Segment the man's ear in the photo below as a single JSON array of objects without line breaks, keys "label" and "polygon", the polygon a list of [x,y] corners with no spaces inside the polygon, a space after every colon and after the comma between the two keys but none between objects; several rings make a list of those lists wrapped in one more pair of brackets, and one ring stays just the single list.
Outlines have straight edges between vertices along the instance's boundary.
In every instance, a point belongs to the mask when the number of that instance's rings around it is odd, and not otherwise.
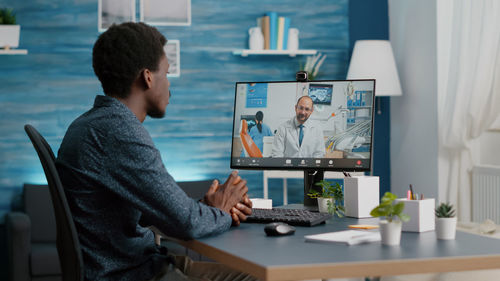
[{"label": "man's ear", "polygon": [[152,73],[149,69],[145,68],[141,73],[141,77],[143,81],[144,85],[146,89],[151,89],[152,87],[152,83],[153,77]]}]

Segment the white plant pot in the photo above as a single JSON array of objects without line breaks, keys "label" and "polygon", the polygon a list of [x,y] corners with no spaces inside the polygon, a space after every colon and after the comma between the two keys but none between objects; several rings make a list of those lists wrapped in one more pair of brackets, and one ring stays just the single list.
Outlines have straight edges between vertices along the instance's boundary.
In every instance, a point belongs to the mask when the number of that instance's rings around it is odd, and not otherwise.
[{"label": "white plant pot", "polygon": [[381,239],[382,244],[391,246],[400,244],[402,225],[401,221],[395,221],[389,222],[386,220],[382,220],[379,222]]},{"label": "white plant pot", "polygon": [[0,48],[6,48],[4,47],[13,48],[17,48],[19,45],[20,29],[20,25],[0,25]]},{"label": "white plant pot", "polygon": [[456,216],[451,218],[437,218],[436,223],[436,235],[438,239],[449,240],[451,240],[455,239],[456,233],[456,228],[457,220]]},{"label": "white plant pot", "polygon": [[328,201],[332,202],[333,204],[333,198],[327,198],[319,197],[321,198],[317,198],[318,202],[318,208],[320,213],[328,213]]}]

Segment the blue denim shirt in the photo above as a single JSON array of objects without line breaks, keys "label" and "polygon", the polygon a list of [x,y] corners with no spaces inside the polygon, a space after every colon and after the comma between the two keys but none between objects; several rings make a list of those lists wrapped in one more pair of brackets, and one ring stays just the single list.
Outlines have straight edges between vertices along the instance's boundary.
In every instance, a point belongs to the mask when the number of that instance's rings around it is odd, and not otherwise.
[{"label": "blue denim shirt", "polygon": [[62,181],[78,234],[83,256],[85,279],[90,280],[148,280],[158,273],[165,260],[165,255],[161,254],[154,242],[154,235],[150,230],[140,225],[154,225],[167,235],[183,239],[189,239],[224,232],[230,227],[232,221],[229,214],[189,198],[165,169],[159,152],[155,147],[150,136],[142,124],[126,106],[115,98],[104,96],[97,96],[93,108],[79,117],[70,125],[59,149],[56,164]]}]

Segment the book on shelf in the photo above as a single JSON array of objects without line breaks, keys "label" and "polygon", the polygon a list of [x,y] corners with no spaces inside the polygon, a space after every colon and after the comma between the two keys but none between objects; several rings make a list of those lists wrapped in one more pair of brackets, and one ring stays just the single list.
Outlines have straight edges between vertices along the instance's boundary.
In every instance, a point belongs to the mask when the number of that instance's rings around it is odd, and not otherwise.
[{"label": "book on shelf", "polygon": [[283,43],[283,49],[286,50],[288,49],[287,40],[288,42],[288,36],[290,24],[290,19],[289,17],[285,17],[284,26]]},{"label": "book on shelf", "polygon": [[264,49],[266,50],[270,49],[270,31],[269,29],[270,25],[269,16],[263,16],[261,22],[261,26],[264,39]]},{"label": "book on shelf", "polygon": [[278,25],[277,44],[277,50],[281,50],[285,49],[283,48],[284,30],[285,18],[280,16],[279,18],[278,16]]},{"label": "book on shelf", "polygon": [[277,49],[278,21],[278,17],[276,12],[269,12],[265,14],[268,16],[269,16],[269,23],[270,45],[270,49],[275,50]]}]

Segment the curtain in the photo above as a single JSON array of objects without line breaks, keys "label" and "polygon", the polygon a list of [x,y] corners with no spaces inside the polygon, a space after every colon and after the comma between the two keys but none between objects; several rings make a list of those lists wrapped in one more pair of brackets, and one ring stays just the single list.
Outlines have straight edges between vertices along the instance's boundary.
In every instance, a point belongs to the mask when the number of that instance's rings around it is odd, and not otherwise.
[{"label": "curtain", "polygon": [[448,78],[443,102],[439,104],[439,145],[446,155],[444,160],[448,167],[446,188],[446,200],[456,206],[459,220],[464,221],[470,221],[471,215],[471,170],[478,157],[473,157],[474,150],[472,144],[474,140],[491,127],[496,118],[500,115],[500,0],[455,0],[453,4],[452,27],[451,41],[449,53]]}]

